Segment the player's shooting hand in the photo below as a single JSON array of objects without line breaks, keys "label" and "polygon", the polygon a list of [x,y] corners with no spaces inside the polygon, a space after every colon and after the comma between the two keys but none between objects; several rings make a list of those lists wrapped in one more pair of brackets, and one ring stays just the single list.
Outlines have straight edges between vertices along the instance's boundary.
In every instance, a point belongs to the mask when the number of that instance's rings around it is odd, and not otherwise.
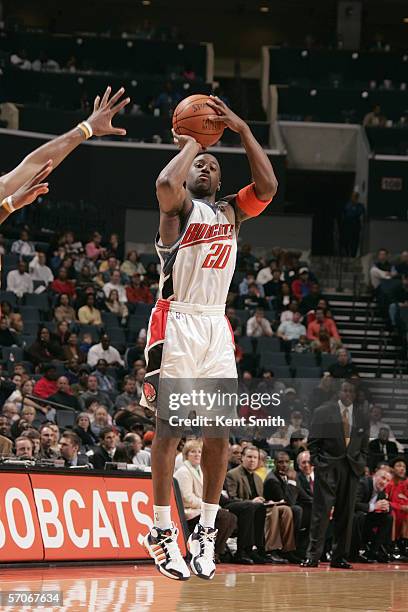
[{"label": "player's shooting hand", "polygon": [[122,98],[125,90],[122,86],[115,94],[111,96],[111,87],[108,86],[102,98],[98,95],[95,99],[93,112],[87,120],[91,126],[95,136],[115,135],[126,136],[126,130],[122,128],[117,128],[113,127],[111,122],[116,115],[130,102],[130,98]]},{"label": "player's shooting hand", "polygon": [[215,111],[215,116],[211,116],[208,118],[214,121],[222,122],[233,131],[239,133],[244,129],[245,129],[247,124],[226,105],[221,99],[216,96],[210,96],[210,100],[206,103]]},{"label": "player's shooting hand", "polygon": [[176,146],[181,150],[189,143],[194,143],[199,146],[199,150],[204,150],[202,146],[196,141],[194,137],[187,135],[183,135],[179,134],[173,129],[172,128],[173,141]]},{"label": "player's shooting hand", "polygon": [[46,194],[49,190],[47,182],[43,182],[45,178],[49,175],[53,168],[52,160],[49,160],[37,173],[17,190],[11,197],[11,202],[14,209],[18,210],[34,202],[39,195]]}]

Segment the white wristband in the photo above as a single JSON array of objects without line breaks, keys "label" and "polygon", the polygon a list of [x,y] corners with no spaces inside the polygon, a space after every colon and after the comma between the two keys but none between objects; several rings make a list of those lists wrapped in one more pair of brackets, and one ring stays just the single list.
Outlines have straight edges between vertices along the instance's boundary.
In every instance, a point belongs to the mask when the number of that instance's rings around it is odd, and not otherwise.
[{"label": "white wristband", "polygon": [[14,206],[13,205],[12,196],[8,196],[8,197],[4,199],[2,203],[2,207],[4,207],[8,213],[11,213],[15,211],[16,210]]},{"label": "white wristband", "polygon": [[92,137],[93,133],[92,127],[91,126],[89,122],[88,121],[84,121],[81,123],[83,123],[89,132],[90,133],[90,137]]}]

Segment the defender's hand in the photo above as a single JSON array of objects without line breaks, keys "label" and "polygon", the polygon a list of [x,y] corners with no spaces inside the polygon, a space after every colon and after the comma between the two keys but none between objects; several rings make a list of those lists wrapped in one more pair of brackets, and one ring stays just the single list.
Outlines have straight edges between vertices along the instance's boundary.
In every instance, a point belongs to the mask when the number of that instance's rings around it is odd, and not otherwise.
[{"label": "defender's hand", "polygon": [[47,182],[43,182],[45,178],[49,175],[53,168],[52,160],[49,160],[33,177],[19,188],[11,197],[11,203],[15,210],[18,210],[34,202],[39,195],[46,194],[49,190]]},{"label": "defender's hand", "polygon": [[126,129],[118,128],[113,127],[111,122],[116,115],[130,102],[130,98],[121,99],[125,91],[125,90],[122,86],[111,98],[111,87],[108,86],[102,98],[98,95],[95,99],[94,104],[94,111],[87,120],[91,126],[93,131],[93,135],[97,136],[114,135],[126,136]]}]

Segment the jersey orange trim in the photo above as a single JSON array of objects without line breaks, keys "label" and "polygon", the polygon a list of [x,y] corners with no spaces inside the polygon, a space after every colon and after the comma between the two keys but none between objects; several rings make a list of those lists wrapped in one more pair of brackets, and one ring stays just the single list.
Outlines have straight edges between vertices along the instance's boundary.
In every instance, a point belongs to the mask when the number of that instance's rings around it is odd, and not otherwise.
[{"label": "jersey orange trim", "polygon": [[258,216],[269,204],[272,200],[272,198],[267,201],[263,201],[258,198],[255,191],[255,183],[251,183],[239,191],[236,197],[236,203],[240,210],[249,216],[252,217]]}]

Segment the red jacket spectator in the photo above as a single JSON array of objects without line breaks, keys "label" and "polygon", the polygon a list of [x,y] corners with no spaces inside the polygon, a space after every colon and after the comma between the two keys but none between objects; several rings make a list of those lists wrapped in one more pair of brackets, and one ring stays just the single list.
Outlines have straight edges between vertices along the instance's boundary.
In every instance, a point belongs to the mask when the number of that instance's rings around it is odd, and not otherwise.
[{"label": "red jacket spectator", "polygon": [[33,390],[33,394],[39,397],[46,399],[57,392],[58,387],[56,379],[56,370],[55,366],[50,366],[46,371],[43,377],[38,380],[35,384]]},{"label": "red jacket spectator", "polygon": [[56,293],[61,294],[67,294],[71,298],[75,298],[76,293],[74,284],[67,278],[67,270],[64,268],[60,268],[58,272],[58,278],[53,281],[50,286],[52,290]]},{"label": "red jacket spectator", "polygon": [[321,309],[316,309],[316,319],[309,323],[307,330],[307,336],[309,340],[319,340],[319,333],[322,328],[326,330],[330,337],[336,340],[340,340],[340,336],[338,332],[337,327],[333,319],[325,317],[325,311]]},{"label": "red jacket spectator", "polygon": [[292,293],[297,300],[301,301],[309,294],[311,290],[312,284],[309,279],[309,273],[306,267],[299,270],[299,278],[294,280],[291,286]]},{"label": "red jacket spectator", "polygon": [[151,292],[148,287],[144,285],[141,281],[140,274],[136,273],[132,276],[131,285],[126,287],[126,291],[127,299],[128,303],[139,303],[152,304],[154,300]]}]

